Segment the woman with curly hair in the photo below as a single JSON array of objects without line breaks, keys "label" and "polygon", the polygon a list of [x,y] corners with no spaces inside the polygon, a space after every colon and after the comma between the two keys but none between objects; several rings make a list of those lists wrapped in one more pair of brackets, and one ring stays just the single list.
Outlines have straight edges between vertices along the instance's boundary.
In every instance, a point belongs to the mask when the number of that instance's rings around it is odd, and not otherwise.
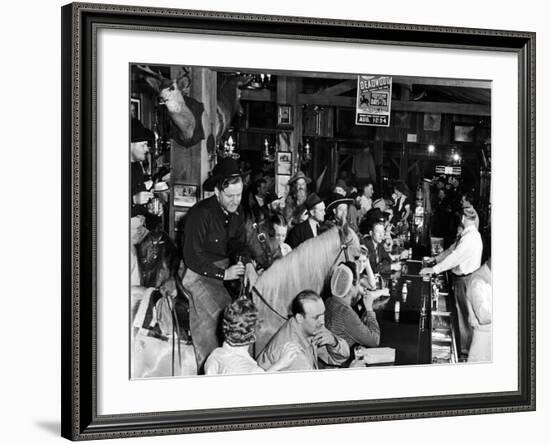
[{"label": "woman with curly hair", "polygon": [[298,350],[295,344],[286,344],[279,360],[266,370],[262,369],[249,354],[249,346],[256,341],[256,331],[258,327],[258,309],[251,300],[242,298],[234,301],[224,309],[222,329],[224,338],[223,345],[212,351],[205,364],[205,371],[206,375],[219,374],[235,374],[252,373],[268,371],[278,371],[287,368],[295,358]]}]

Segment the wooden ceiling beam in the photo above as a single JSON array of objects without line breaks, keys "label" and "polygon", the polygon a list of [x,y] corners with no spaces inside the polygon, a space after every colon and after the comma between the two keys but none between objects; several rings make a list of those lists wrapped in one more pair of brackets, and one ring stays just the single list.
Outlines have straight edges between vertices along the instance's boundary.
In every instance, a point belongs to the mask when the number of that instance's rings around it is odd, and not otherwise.
[{"label": "wooden ceiling beam", "polygon": [[[488,105],[464,104],[445,102],[418,102],[410,101],[392,100],[392,109],[396,111],[425,112],[448,114],[457,114],[483,116],[487,116],[491,115],[491,107]],[[356,107],[356,98],[352,97],[333,96],[331,97],[318,94],[299,94],[297,104],[302,105],[335,106],[352,107]]]},{"label": "wooden ceiling beam", "polygon": [[[393,83],[398,83],[410,85],[414,84],[421,85],[434,85],[454,87],[483,88],[490,89],[492,84],[492,80],[476,79],[444,78],[407,76],[397,75],[392,75]],[[294,77],[314,78],[339,79],[343,81],[350,80],[357,81],[358,73],[335,73],[321,72],[299,71],[285,71],[273,69],[246,69],[248,68],[237,69],[212,67],[213,70],[221,72],[234,72],[238,71],[242,73],[258,73],[262,72],[276,75]],[[368,75],[372,75],[369,73],[362,73]],[[386,76],[391,74],[382,74]]]},{"label": "wooden ceiling beam", "polygon": [[326,96],[338,96],[343,93],[347,92],[356,88],[357,86],[357,80],[346,80],[330,87],[328,87],[317,93]]},{"label": "wooden ceiling beam", "polygon": [[[392,109],[396,111],[423,112],[485,116],[491,116],[491,105],[465,104],[446,102],[421,102],[397,100],[392,100]],[[297,105],[306,105],[355,107],[356,105],[356,97],[334,96],[317,93],[315,94],[298,94]],[[253,101],[274,102],[276,98],[275,92],[268,90],[245,90],[241,92],[241,100]]]},{"label": "wooden ceiling beam", "polygon": [[273,91],[265,89],[252,90],[246,89],[241,90],[241,100],[251,101],[276,102],[276,93]]}]

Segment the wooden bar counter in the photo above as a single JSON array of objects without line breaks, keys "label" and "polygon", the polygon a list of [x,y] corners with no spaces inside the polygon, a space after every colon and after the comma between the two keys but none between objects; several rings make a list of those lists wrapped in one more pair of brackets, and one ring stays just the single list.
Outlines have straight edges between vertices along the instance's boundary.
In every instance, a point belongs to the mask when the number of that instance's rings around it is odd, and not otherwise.
[{"label": "wooden bar counter", "polygon": [[[382,276],[384,285],[390,288],[390,298],[381,306],[375,310],[380,327],[381,333],[380,347],[390,347],[395,349],[395,365],[430,364],[431,360],[431,288],[430,280],[425,280],[418,273],[421,267],[421,261],[407,261],[401,272],[395,272],[390,275]],[[406,282],[408,292],[405,299],[402,290]],[[397,303],[399,307],[399,314],[395,309]]]}]

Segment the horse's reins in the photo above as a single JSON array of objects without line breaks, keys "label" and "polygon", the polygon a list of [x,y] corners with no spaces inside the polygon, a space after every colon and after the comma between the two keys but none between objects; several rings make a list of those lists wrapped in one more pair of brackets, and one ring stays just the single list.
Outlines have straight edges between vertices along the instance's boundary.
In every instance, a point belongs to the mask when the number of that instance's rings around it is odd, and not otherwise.
[{"label": "horse's reins", "polygon": [[269,304],[263,296],[254,285],[251,290],[251,291],[255,293],[258,298],[272,311],[284,320],[288,320],[288,317],[285,316],[280,313],[273,307]]},{"label": "horse's reins", "polygon": [[[351,243],[351,238],[348,242],[342,237],[342,233],[339,231],[340,238],[341,244],[340,248],[331,267],[331,270],[335,266],[339,259],[343,252],[344,253],[346,261],[349,261],[349,255],[348,248]],[[288,320],[288,317],[285,316],[278,312],[275,308],[271,306],[255,286],[254,285],[251,289],[262,302],[272,311],[284,320]]]}]

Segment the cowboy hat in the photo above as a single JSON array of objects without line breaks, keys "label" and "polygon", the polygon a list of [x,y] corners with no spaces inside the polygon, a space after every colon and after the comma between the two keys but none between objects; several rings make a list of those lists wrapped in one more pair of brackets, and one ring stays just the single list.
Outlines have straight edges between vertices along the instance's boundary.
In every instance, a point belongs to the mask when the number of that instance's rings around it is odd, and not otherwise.
[{"label": "cowboy hat", "polygon": [[150,130],[144,127],[142,123],[137,119],[132,119],[131,124],[131,143],[135,143],[140,142],[147,141],[147,142],[155,140],[155,134]]},{"label": "cowboy hat", "polygon": [[239,167],[239,163],[233,158],[228,157],[222,159],[219,163],[215,165],[213,169],[210,177],[206,179],[203,185],[203,189],[207,191],[213,191],[216,184],[223,180],[227,178],[236,177],[241,177],[242,175]]},{"label": "cowboy hat", "polygon": [[341,204],[345,204],[348,205],[353,203],[353,199],[344,197],[341,195],[337,193],[333,193],[331,197],[328,201],[328,203],[326,208],[326,212],[329,213],[337,208],[337,206]]},{"label": "cowboy hat", "polygon": [[300,179],[301,179],[305,180],[307,184],[308,184],[312,182],[312,179],[306,176],[302,171],[298,171],[295,175],[290,178],[288,182],[288,185],[290,185]]},{"label": "cowboy hat", "polygon": [[316,193],[312,193],[307,196],[307,197],[304,203],[305,209],[309,210],[313,209],[316,205],[322,202],[322,200]]}]

